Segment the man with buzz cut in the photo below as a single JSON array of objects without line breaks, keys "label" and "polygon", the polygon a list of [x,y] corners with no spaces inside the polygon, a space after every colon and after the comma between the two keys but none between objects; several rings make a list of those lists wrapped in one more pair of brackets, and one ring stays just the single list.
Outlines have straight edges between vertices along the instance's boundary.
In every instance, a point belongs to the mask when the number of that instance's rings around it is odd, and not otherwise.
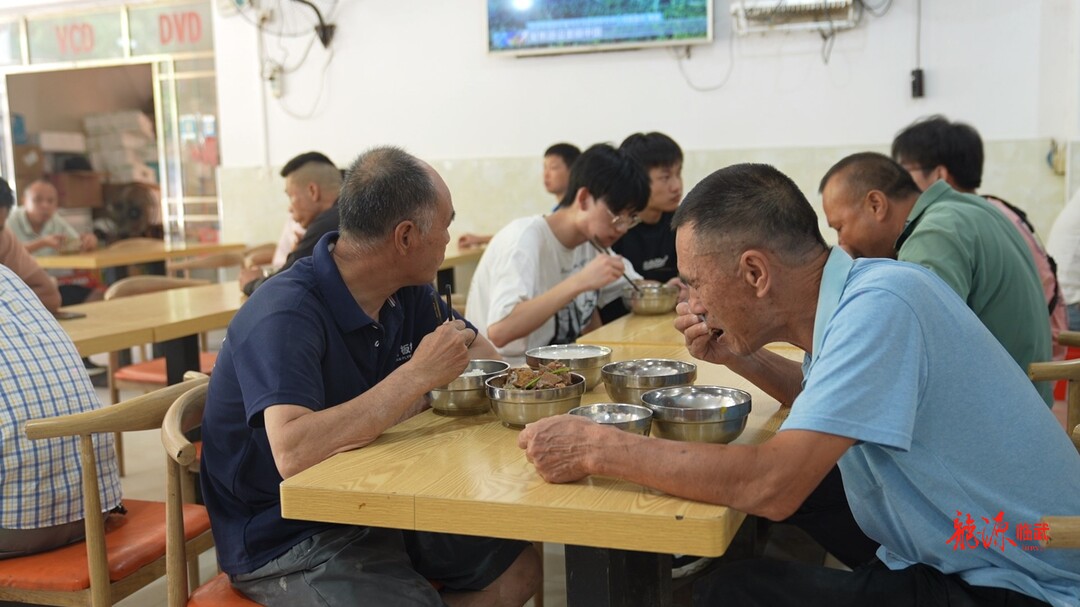
[{"label": "man with buzz cut", "polygon": [[[635,435],[573,415],[553,416],[528,425],[517,440],[540,475],[549,482],[578,482],[590,475],[624,479],[675,496],[720,505],[772,520],[783,520],[799,509],[831,469],[839,466],[858,528],[880,545],[871,561],[846,570],[775,559],[746,559],[721,564],[694,584],[694,604],[699,607],[1074,607],[1080,604],[1080,551],[1045,549],[1030,532],[1046,514],[1080,513],[1080,456],[1025,374],[947,282],[922,266],[888,259],[855,259],[823,240],[813,208],[792,180],[769,165],[741,164],[714,171],[689,193],[674,217],[680,274],[690,288],[690,301],[678,304],[675,327],[683,333],[689,351],[702,365],[723,364],[791,408],[775,434],[760,444],[718,444],[685,442]],[[801,364],[765,347],[776,342],[788,343],[806,352]]]},{"label": "man with buzz cut", "polygon": [[[342,182],[341,172],[328,157],[318,152],[307,152],[292,158],[282,169],[280,175],[285,178],[285,192],[289,200],[289,210],[292,222],[305,231],[277,272],[288,270],[297,260],[310,256],[316,243],[327,233],[338,229],[339,215],[336,203]],[[239,275],[239,283],[244,293],[249,295],[267,279],[261,273],[261,269],[242,269]]]},{"label": "man with buzz cut", "polygon": [[[941,179],[921,191],[908,170],[887,156],[867,151],[848,156],[834,165],[823,178],[820,187],[823,209],[830,226],[837,231],[838,243],[854,257],[887,257],[919,264],[932,270],[959,295],[1012,356],[1025,374],[1031,363],[1051,360],[1051,337],[1046,300],[1031,252],[1015,227],[1003,213],[979,196],[958,192]],[[1036,387],[1049,407],[1053,402],[1051,382],[1037,382]]]}]

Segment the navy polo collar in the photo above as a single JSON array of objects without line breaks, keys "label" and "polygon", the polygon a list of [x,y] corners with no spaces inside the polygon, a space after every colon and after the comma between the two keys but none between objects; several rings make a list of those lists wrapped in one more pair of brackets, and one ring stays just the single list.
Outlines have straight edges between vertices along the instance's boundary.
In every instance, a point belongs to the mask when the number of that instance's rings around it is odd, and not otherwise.
[{"label": "navy polo collar", "polygon": [[343,279],[332,255],[332,245],[335,245],[339,235],[338,231],[331,231],[324,235],[315,246],[313,253],[313,265],[318,286],[336,323],[343,333],[348,333],[372,324],[376,324],[376,320],[369,317],[356,302]]}]

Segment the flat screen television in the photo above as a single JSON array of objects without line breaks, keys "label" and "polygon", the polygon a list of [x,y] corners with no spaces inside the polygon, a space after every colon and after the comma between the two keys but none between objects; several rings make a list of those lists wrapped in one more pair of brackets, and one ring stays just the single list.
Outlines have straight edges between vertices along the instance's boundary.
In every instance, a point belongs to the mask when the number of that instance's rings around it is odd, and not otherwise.
[{"label": "flat screen television", "polygon": [[526,55],[583,52],[659,46],[679,46],[712,42],[712,0],[488,0],[488,49],[492,54]]}]

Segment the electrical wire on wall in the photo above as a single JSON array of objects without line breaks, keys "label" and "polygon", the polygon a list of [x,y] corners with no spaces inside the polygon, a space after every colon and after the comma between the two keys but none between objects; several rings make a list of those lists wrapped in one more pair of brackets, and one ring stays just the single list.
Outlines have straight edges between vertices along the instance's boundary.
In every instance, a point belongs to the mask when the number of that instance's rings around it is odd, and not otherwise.
[{"label": "electrical wire on wall", "polygon": [[[309,0],[277,0],[261,2],[258,9],[250,4],[239,11],[240,16],[258,30],[258,55],[261,78],[268,83],[280,109],[290,117],[300,120],[311,119],[321,109],[327,87],[326,75],[336,53],[330,44],[334,31],[334,25],[330,24],[338,7],[338,0],[332,0],[323,12]],[[319,74],[319,81],[315,98],[306,110],[298,110],[291,107],[285,101],[285,78],[307,66],[311,51],[316,41],[320,41],[327,52]],[[292,59],[287,39],[298,39],[308,38],[298,58]],[[304,5],[312,9],[313,15],[299,5]],[[268,40],[276,41],[272,48]]]},{"label": "electrical wire on wall", "polygon": [[[884,17],[892,6],[893,0],[883,0],[877,4],[872,4],[864,0],[855,0],[856,15],[854,27],[860,25],[864,12],[876,18]],[[818,30],[822,38],[822,49],[821,53],[823,63],[828,65],[836,36],[843,31],[835,28],[827,7],[822,11],[829,27]]]},{"label": "electrical wire on wall", "polygon": [[735,35],[732,31],[729,36],[729,60],[725,73],[721,79],[717,84],[709,85],[699,85],[694,82],[686,71],[685,64],[690,58],[690,47],[685,47],[685,49],[673,48],[671,50],[675,57],[681,74],[684,80],[691,89],[700,92],[709,92],[718,90],[727,84],[733,71],[734,61],[734,47]]}]

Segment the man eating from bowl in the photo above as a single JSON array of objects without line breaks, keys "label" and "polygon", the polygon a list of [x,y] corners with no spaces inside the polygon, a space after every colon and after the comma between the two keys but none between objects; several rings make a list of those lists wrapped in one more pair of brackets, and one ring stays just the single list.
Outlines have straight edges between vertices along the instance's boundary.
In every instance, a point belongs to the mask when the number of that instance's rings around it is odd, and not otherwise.
[{"label": "man eating from bowl", "polygon": [[[811,206],[793,182],[771,166],[743,164],[716,171],[691,191],[674,218],[680,273],[690,288],[690,301],[679,305],[677,325],[694,357],[731,368],[792,409],[775,436],[759,445],[689,443],[638,437],[571,416],[553,417],[527,426],[518,439],[540,475],[550,482],[573,482],[593,473],[630,480],[678,496],[723,505],[778,521],[794,513],[834,465],[839,465],[854,518],[865,534],[881,545],[874,560],[851,571],[762,559],[725,564],[694,591],[700,605],[1076,605],[1080,600],[1080,552],[1045,549],[1015,533],[1019,525],[1035,526],[1043,515],[1080,512],[1080,457],[1025,374],[953,290],[934,274],[917,265],[881,259],[852,259],[840,248],[826,246]],[[771,342],[788,342],[807,352],[802,366],[763,348]]]},{"label": "man eating from bowl", "polygon": [[492,238],[472,278],[468,299],[469,315],[482,335],[487,337],[510,364],[523,364],[526,350],[545,345],[571,343],[579,336],[601,325],[598,309],[618,298],[627,284],[623,277],[640,278],[630,263],[606,250],[637,223],[637,213],[645,207],[649,196],[649,177],[636,161],[605,143],[590,147],[572,165],[568,190],[555,212],[545,216],[534,216],[515,219]]},{"label": "man eating from bowl", "polygon": [[[442,304],[431,285],[443,259],[454,211],[448,186],[430,166],[394,147],[378,147],[354,161],[340,194],[340,231],[325,234],[311,254],[256,290],[231,322],[210,383],[203,423],[202,485],[222,568],[241,592],[263,605],[474,605],[521,606],[534,594],[539,578],[539,557],[527,542],[288,520],[281,518],[279,483],[337,453],[367,446],[391,426],[426,409],[428,392],[457,378],[472,359],[498,356],[489,342]],[[440,583],[440,593],[429,580]]]}]

